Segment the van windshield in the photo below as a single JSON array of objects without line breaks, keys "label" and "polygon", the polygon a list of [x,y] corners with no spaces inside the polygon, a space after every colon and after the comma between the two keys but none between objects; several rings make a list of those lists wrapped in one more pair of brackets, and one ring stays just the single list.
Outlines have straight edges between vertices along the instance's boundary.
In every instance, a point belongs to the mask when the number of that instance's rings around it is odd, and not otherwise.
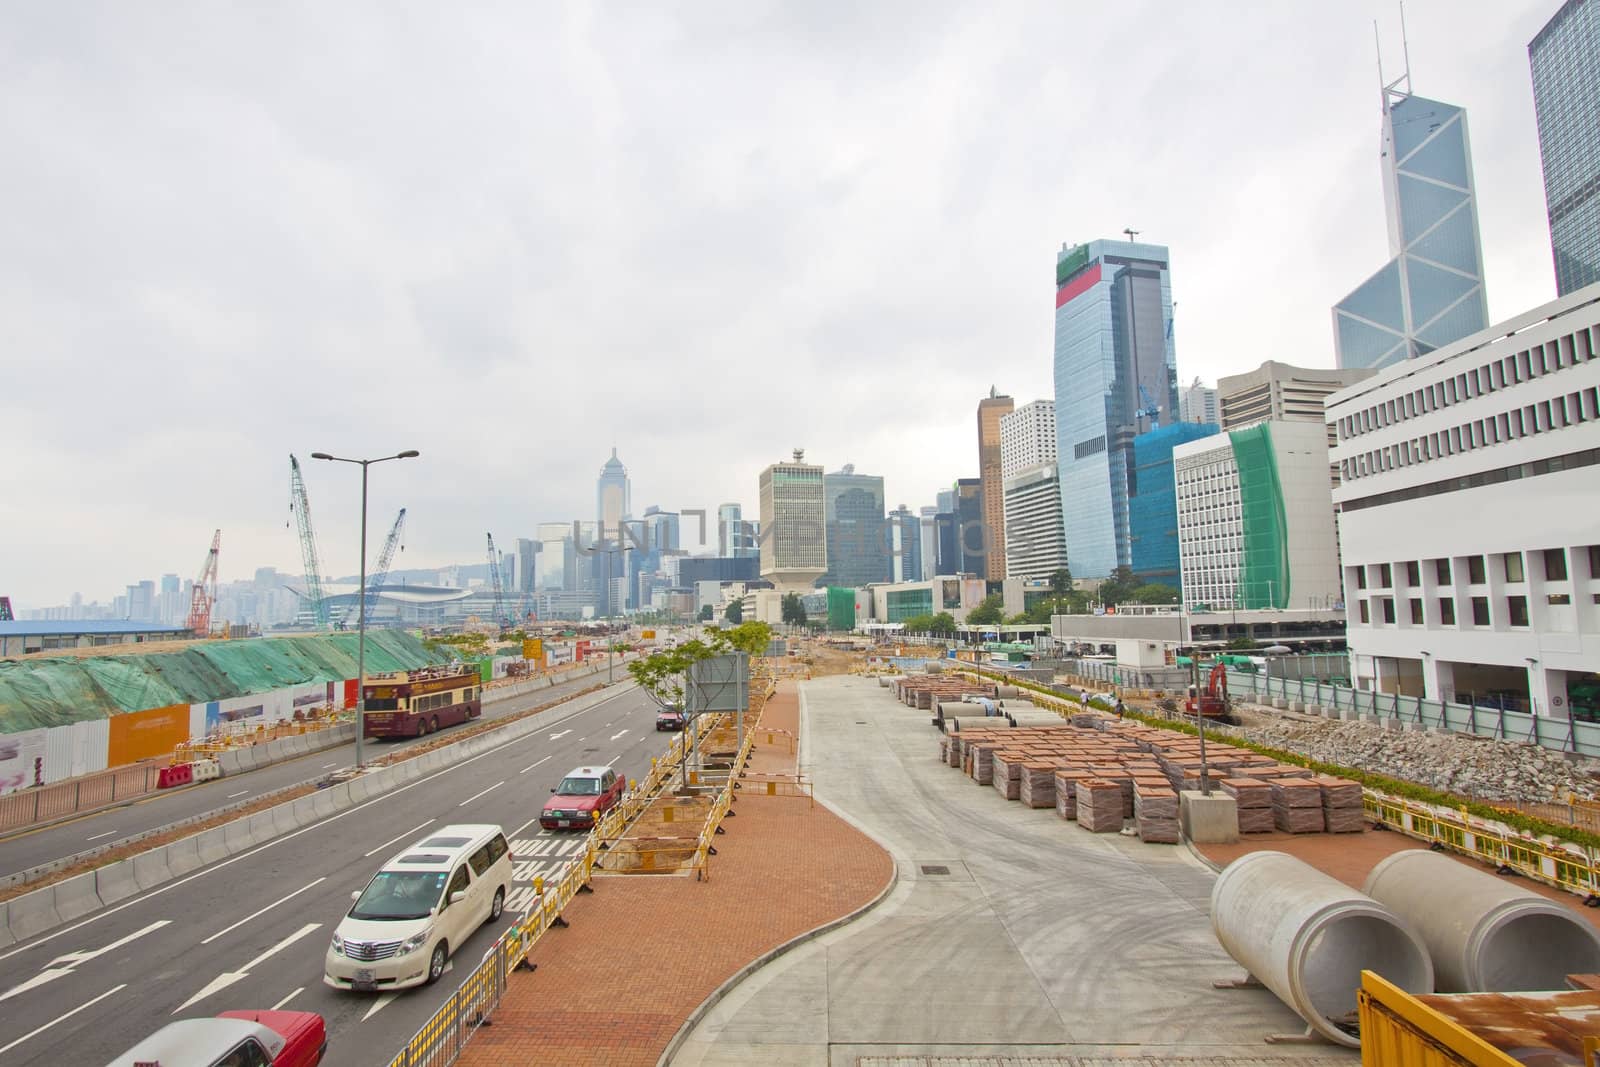
[{"label": "van windshield", "polygon": [[406,920],[426,917],[439,900],[447,878],[447,871],[392,871],[386,870],[379,872],[355,903],[349,914],[351,918],[366,920]]},{"label": "van windshield", "polygon": [[599,795],[601,791],[599,778],[587,777],[568,777],[563,779],[557,791],[559,795],[576,796]]}]

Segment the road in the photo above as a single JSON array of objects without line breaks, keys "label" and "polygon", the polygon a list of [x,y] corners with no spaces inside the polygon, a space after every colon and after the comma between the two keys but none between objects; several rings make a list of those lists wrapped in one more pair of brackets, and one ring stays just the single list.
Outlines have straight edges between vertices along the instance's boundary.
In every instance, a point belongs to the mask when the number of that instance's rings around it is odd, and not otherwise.
[{"label": "road", "polygon": [[654,730],[655,706],[645,694],[629,686],[584,712],[550,709],[540,729],[380,797],[126,901],[0,954],[0,1064],[102,1064],[171,1019],[209,1016],[230,1008],[283,1008],[320,1011],[328,1021],[330,1065],[385,1065],[468,975],[507,923],[483,927],[455,953],[451,969],[436,986],[382,995],[345,993],[322,985],[322,961],[332,932],[357,891],[386,860],[422,835],[451,823],[499,823],[512,843],[516,872],[507,914],[520,913],[532,898],[531,880],[558,872],[583,841],[582,836],[541,832],[536,815],[553,787],[574,765],[608,763],[630,779],[641,778],[669,740]]},{"label": "road", "polygon": [[[88,849],[258,797],[284,787],[318,779],[354,763],[354,742],[246,773],[179,789],[157,792],[127,804],[36,830],[22,830],[0,841],[0,872],[18,872],[84,852]],[[603,683],[604,675],[581,679],[486,704],[482,720],[500,719]],[[369,758],[417,744],[417,738],[393,741],[366,741],[364,755]],[[450,737],[448,730],[426,740]]]}]

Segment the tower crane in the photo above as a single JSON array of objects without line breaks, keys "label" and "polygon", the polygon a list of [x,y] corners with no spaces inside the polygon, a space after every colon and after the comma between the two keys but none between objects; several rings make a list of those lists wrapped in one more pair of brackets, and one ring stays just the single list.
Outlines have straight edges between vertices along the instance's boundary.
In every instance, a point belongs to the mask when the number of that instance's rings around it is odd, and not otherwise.
[{"label": "tower crane", "polygon": [[1140,383],[1137,387],[1142,404],[1134,413],[1136,417],[1146,417],[1150,419],[1152,431],[1160,428],[1160,419],[1161,407],[1156,404],[1144,385]]},{"label": "tower crane", "polygon": [[370,620],[376,603],[376,599],[386,582],[396,548],[400,541],[407,509],[401,508],[381,551],[374,573],[367,586],[364,610]]},{"label": "tower crane", "polygon": [[328,609],[322,593],[319,557],[313,531],[307,495],[298,459],[291,454],[291,491],[290,510],[296,514],[305,575],[306,595],[318,628],[326,628],[328,624]]},{"label": "tower crane", "polygon": [[209,635],[211,611],[215,602],[220,544],[220,528],[215,533],[200,574],[193,586],[190,611],[185,626],[198,637],[204,638]]},{"label": "tower crane", "polygon": [[490,532],[487,536],[487,550],[490,573],[495,599],[495,618],[496,624],[509,629],[516,624],[507,611],[505,600],[505,590],[502,580],[499,564],[499,556]]}]

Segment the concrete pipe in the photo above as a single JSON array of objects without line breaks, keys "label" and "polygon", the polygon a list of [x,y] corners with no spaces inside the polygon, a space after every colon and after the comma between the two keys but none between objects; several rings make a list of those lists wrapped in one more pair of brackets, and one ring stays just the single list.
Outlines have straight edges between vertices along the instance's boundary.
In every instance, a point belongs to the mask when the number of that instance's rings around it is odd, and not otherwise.
[{"label": "concrete pipe", "polygon": [[997,696],[1001,699],[1019,699],[1020,695],[1019,687],[1012,685],[999,685],[997,688]]},{"label": "concrete pipe", "polygon": [[1566,988],[1565,975],[1600,972],[1600,932],[1574,910],[1500,878],[1423,848],[1396,853],[1373,867],[1363,890],[1412,924],[1420,934],[1432,958],[1439,991],[1455,993],[1559,990]]},{"label": "concrete pipe", "polygon": [[1337,1044],[1353,1048],[1361,1046],[1356,1027],[1357,997],[1362,969],[1371,969],[1409,993],[1430,993],[1433,989],[1433,969],[1426,947],[1411,927],[1381,904],[1288,854],[1263,850],[1240,857],[1222,871],[1214,886],[1211,901],[1212,926],[1218,939],[1231,956],[1305,1020],[1312,1031]]}]

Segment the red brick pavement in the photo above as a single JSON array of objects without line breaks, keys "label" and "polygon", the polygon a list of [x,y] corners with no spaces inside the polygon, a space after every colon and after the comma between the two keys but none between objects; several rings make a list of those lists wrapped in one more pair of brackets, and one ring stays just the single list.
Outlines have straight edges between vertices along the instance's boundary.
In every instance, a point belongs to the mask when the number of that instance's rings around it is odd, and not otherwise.
[{"label": "red brick pavement", "polygon": [[[565,911],[571,927],[553,929],[543,937],[530,957],[539,970],[512,975],[505,1000],[488,1026],[474,1035],[460,1062],[466,1064],[653,1065],[688,1015],[720,984],[756,958],[799,935],[850,913],[878,896],[892,878],[893,865],[886,852],[826,808],[801,797],[748,795],[742,789],[710,865],[710,881],[675,875],[596,876],[593,894],[579,895]],[[784,683],[763,712],[762,726],[798,733],[798,700],[793,683]],[[751,771],[793,773],[796,761],[786,736],[756,748]]]}]

